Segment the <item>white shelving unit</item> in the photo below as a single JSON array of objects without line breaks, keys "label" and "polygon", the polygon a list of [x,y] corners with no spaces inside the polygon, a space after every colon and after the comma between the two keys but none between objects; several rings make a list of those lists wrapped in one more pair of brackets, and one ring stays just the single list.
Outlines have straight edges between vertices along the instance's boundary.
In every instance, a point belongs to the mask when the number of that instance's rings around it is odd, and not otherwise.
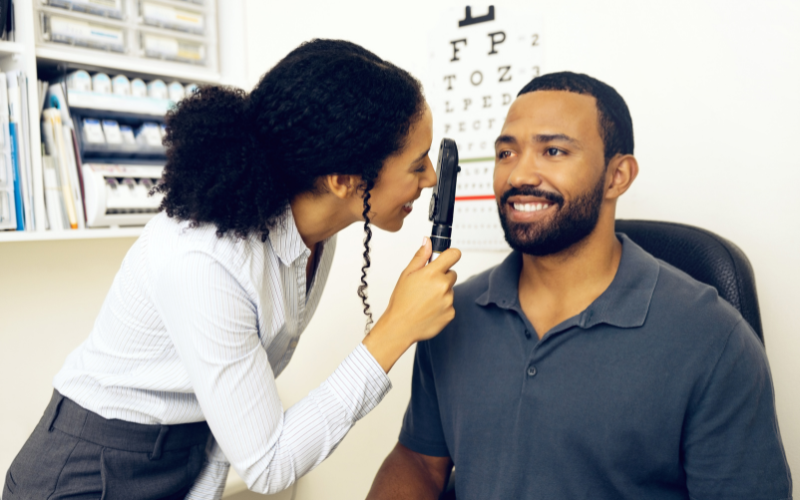
[{"label": "white shelving unit", "polygon": [[[85,69],[91,72],[123,73],[149,79],[173,80],[203,84],[223,84],[243,87],[245,83],[246,44],[242,27],[245,21],[244,0],[225,0],[224,8],[217,9],[217,0],[206,0],[199,6],[177,0],[151,0],[164,6],[204,12],[206,16],[204,36],[170,30],[163,27],[144,25],[140,16],[142,0],[123,0],[123,19],[107,18],[54,7],[41,0],[15,0],[14,5],[15,10],[16,42],[0,41],[0,71],[23,70],[27,76],[29,102],[37,103],[39,99],[37,68],[41,65],[60,65],[72,69]],[[43,36],[42,13],[94,21],[125,30],[127,50],[123,53],[106,51],[51,42]],[[187,40],[207,43],[206,63],[202,65],[146,57],[138,40],[144,33],[177,37]],[[141,233],[141,227],[49,231],[37,223],[37,231],[0,231],[0,243],[14,242],[135,237]],[[46,213],[43,188],[39,108],[31,105],[29,109],[34,216],[38,222],[45,220]],[[158,116],[165,109],[163,103],[144,102],[134,110],[122,109],[118,111],[143,113]],[[115,103],[112,95],[100,108],[110,109],[127,104]],[[78,95],[75,104],[79,106],[98,106],[88,100],[84,104]]]}]

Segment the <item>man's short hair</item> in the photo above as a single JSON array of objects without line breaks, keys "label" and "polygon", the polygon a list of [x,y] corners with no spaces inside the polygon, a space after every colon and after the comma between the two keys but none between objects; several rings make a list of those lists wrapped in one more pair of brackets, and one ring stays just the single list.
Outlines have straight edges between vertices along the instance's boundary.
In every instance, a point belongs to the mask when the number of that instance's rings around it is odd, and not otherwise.
[{"label": "man's short hair", "polygon": [[531,92],[552,90],[557,91],[565,91],[593,96],[596,100],[599,118],[600,133],[604,144],[604,155],[606,163],[617,154],[633,154],[634,144],[632,121],[629,110],[623,98],[614,88],[588,75],[569,72],[561,72],[543,75],[535,78],[522,88],[518,96]]}]

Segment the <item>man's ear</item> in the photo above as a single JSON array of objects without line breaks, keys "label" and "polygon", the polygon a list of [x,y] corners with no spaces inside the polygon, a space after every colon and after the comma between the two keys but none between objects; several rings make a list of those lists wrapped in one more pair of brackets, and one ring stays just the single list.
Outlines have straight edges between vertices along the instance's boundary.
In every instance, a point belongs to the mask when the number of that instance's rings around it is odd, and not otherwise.
[{"label": "man's ear", "polygon": [[337,174],[332,174],[326,176],[321,179],[323,188],[338,198],[343,200],[356,195],[361,181],[360,176]]},{"label": "man's ear", "polygon": [[607,175],[606,179],[608,188],[604,196],[608,199],[616,199],[626,192],[630,187],[638,175],[639,169],[638,163],[636,159],[633,155],[616,155],[609,163]]}]

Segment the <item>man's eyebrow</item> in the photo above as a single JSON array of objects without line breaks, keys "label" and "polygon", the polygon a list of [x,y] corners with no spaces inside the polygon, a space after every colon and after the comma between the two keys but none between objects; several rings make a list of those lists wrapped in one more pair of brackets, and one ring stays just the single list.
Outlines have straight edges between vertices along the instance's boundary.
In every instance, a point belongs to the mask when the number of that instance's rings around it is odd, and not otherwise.
[{"label": "man's eyebrow", "polygon": [[515,137],[508,135],[501,135],[496,139],[495,144],[495,149],[498,145],[503,144],[517,144],[517,141]]},{"label": "man's eyebrow", "polygon": [[579,147],[580,143],[578,140],[564,134],[537,134],[532,137],[533,142],[540,143],[545,143],[549,142],[558,141],[566,142],[574,146]]}]

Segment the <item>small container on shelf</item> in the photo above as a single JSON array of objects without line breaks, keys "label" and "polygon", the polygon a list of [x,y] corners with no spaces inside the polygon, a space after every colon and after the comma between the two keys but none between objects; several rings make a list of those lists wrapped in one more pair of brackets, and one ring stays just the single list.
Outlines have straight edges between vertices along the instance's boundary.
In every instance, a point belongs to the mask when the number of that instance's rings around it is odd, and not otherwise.
[{"label": "small container on shelf", "polygon": [[134,78],[130,83],[131,87],[131,96],[136,97],[147,97],[147,87],[145,83],[142,79],[138,78]]},{"label": "small container on shelf", "polygon": [[92,79],[88,72],[81,70],[76,70],[67,75],[67,87],[69,90],[84,91],[92,91]]},{"label": "small container on shelf", "polygon": [[151,80],[147,85],[147,93],[149,97],[159,99],[168,99],[168,92],[167,87],[164,81],[159,79]]},{"label": "small container on shelf", "polygon": [[125,34],[123,29],[72,17],[41,12],[42,37],[45,42],[54,42],[109,51],[124,53],[126,49],[125,40]]},{"label": "small container on shelf", "polygon": [[181,9],[155,2],[144,0],[140,2],[141,23],[148,25],[168,29],[187,32],[202,35],[205,30],[205,19],[202,13],[190,10]]},{"label": "small container on shelf", "polygon": [[184,98],[185,94],[185,90],[183,85],[176,81],[172,81],[168,86],[168,98],[173,101],[177,102]]},{"label": "small container on shelf", "polygon": [[115,94],[120,95],[127,96],[131,95],[131,81],[124,75],[120,74],[113,77],[111,81],[112,91]]},{"label": "small container on shelf", "polygon": [[111,93],[111,79],[107,74],[103,73],[97,73],[92,76],[92,91],[98,93]]},{"label": "small container on shelf", "polygon": [[86,144],[101,145],[106,145],[106,140],[100,120],[93,118],[85,118],[82,124],[83,140]]},{"label": "small container on shelf", "polygon": [[123,7],[122,0],[41,0],[42,4],[81,12],[118,19],[123,19]]},{"label": "small container on shelf", "polygon": [[206,65],[206,51],[203,43],[168,36],[164,36],[147,33],[141,33],[141,42],[142,48],[146,57],[202,65]]}]

